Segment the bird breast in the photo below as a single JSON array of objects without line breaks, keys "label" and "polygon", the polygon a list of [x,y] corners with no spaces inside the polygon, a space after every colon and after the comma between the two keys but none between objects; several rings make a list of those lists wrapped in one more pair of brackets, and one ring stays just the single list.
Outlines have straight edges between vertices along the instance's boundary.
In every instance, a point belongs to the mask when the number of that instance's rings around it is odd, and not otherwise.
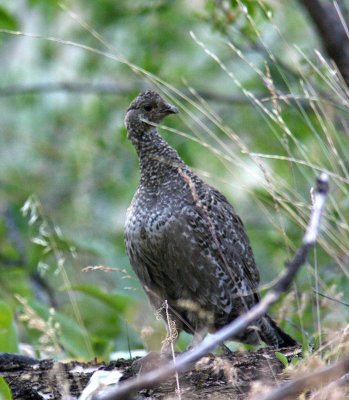
[{"label": "bird breast", "polygon": [[[136,194],[126,214],[125,233],[126,246],[128,251],[134,249],[134,252],[146,254],[150,252],[154,253],[161,243],[165,231],[168,226],[175,217],[175,212],[173,204],[160,196],[143,194],[136,193]],[[134,254],[130,254],[131,260],[135,258]]]}]

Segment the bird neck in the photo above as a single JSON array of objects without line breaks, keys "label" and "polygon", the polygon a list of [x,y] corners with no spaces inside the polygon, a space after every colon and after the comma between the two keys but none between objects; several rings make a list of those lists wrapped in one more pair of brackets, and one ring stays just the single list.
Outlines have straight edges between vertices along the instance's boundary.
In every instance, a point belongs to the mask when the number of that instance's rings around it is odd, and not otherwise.
[{"label": "bird neck", "polygon": [[140,165],[141,177],[141,184],[149,184],[154,187],[159,185],[162,178],[166,178],[170,174],[177,170],[179,166],[184,167],[185,165],[177,153],[159,134],[155,128],[143,133],[141,140],[133,141],[135,147],[138,155]]}]

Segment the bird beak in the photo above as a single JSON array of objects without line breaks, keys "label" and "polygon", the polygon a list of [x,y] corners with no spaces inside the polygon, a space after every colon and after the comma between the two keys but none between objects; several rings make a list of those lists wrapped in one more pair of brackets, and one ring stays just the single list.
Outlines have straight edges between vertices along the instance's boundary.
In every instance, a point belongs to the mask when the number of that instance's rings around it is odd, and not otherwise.
[{"label": "bird beak", "polygon": [[179,113],[179,111],[177,107],[170,105],[168,105],[165,110],[168,114],[175,114]]}]

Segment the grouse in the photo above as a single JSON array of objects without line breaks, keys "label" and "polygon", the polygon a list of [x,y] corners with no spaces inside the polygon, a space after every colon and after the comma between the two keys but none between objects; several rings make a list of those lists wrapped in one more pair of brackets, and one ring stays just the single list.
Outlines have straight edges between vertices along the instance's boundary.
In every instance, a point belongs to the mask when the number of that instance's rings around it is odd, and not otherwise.
[{"label": "grouse", "polygon": [[[128,257],[152,305],[159,311],[166,322],[166,311],[175,323],[177,332],[185,331],[194,335],[193,345],[202,340],[208,332],[213,332],[224,326],[248,310],[260,300],[258,288],[260,279],[250,244],[241,220],[225,197],[194,174],[181,159],[178,154],[159,134],[156,126],[168,115],[178,113],[178,109],[168,103],[156,92],[148,90],[139,95],[130,105],[125,116],[125,123],[129,139],[137,151],[140,167],[140,182],[131,204],[127,211],[125,226],[125,241]],[[267,344],[276,348],[293,346],[297,343],[279,328],[269,316],[265,315],[244,331],[231,339],[250,344],[257,344],[263,341]],[[166,342],[161,351],[169,351]],[[168,311],[163,305],[167,301]]]}]

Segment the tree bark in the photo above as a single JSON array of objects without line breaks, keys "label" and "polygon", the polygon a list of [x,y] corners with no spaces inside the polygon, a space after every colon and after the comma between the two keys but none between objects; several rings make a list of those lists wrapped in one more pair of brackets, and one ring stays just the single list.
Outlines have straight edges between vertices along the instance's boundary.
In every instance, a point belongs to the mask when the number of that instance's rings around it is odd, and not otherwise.
[{"label": "tree bark", "polygon": [[[349,38],[344,23],[348,28],[348,24],[345,18],[346,13],[343,7],[336,9],[336,8],[333,2],[329,0],[299,0],[302,5],[304,6],[316,27],[327,55],[334,61],[348,88],[349,88]],[[338,10],[340,9],[341,11],[342,21]],[[339,0],[336,4],[340,4]]]}]

